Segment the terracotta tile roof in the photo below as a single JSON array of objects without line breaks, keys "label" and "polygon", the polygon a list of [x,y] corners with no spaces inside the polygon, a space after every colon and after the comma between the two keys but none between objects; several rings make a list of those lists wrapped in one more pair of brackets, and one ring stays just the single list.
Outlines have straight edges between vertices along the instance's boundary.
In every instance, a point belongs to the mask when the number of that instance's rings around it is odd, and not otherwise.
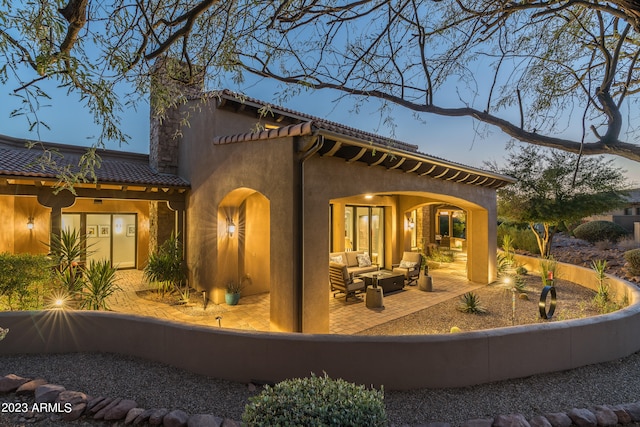
[{"label": "terracotta tile roof", "polygon": [[[107,150],[98,150],[98,154],[102,160],[101,167],[95,170],[98,183],[130,184],[135,185],[188,188],[190,183],[176,175],[164,174],[154,171],[149,165],[148,155]],[[36,146],[30,149],[25,147],[26,141],[6,136],[0,136],[0,177],[28,177],[48,179],[56,179],[56,173],[50,168],[43,168],[35,163],[43,151]],[[44,143],[45,147],[57,150],[64,157],[55,159],[60,166],[72,165],[73,169],[77,170],[77,164],[85,149],[81,147],[49,143]]]},{"label": "terracotta tile roof", "polygon": [[419,147],[416,145],[385,137],[335,122],[284,107],[275,105],[238,93],[226,89],[216,92],[211,92],[201,95],[211,99],[226,100],[246,105],[252,105],[260,107],[269,106],[269,111],[276,116],[280,115],[285,116],[293,120],[304,122],[312,121],[317,127],[337,132],[343,135],[352,137],[368,141],[386,148],[391,147],[413,152],[417,151]]},{"label": "terracotta tile roof", "polygon": [[258,132],[254,132],[225,136],[218,136],[214,137],[213,144],[227,144],[239,142],[244,142],[260,140],[266,140],[276,138],[310,135],[312,132],[314,123],[310,121],[293,125],[285,126],[274,129],[268,129]]}]

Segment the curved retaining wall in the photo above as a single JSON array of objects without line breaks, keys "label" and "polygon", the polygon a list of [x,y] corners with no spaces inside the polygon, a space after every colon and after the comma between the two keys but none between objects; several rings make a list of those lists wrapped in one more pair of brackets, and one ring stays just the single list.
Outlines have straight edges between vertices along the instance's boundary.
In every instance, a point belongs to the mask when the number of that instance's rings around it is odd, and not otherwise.
[{"label": "curved retaining wall", "polygon": [[[283,379],[325,372],[332,377],[340,377],[356,383],[382,385],[388,389],[459,387],[568,369],[617,359],[640,351],[640,294],[633,284],[611,277],[610,286],[620,295],[627,294],[630,304],[627,308],[611,314],[582,319],[447,335],[381,337],[274,333],[258,333],[196,326],[116,313],[82,311],[0,312],[0,326],[10,328],[10,332],[0,344],[0,354],[84,352],[108,352],[134,356],[167,364],[200,374],[239,382],[258,381],[276,382]],[[590,270],[562,264],[562,278],[581,277],[587,287],[594,277]],[[562,296],[558,289],[559,305]]]}]

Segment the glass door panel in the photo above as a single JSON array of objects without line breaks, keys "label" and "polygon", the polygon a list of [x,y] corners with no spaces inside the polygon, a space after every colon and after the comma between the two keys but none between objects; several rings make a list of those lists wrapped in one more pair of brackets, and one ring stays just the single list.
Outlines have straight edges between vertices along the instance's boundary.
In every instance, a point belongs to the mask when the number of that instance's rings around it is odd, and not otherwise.
[{"label": "glass door panel", "polygon": [[356,207],[356,232],[357,230],[356,239],[356,251],[362,251],[369,252],[370,248],[369,244],[370,242],[370,234],[369,207]]},{"label": "glass door panel", "polygon": [[87,262],[103,260],[111,261],[111,214],[86,214],[87,240],[87,245],[88,251],[87,258]]},{"label": "glass door panel", "polygon": [[371,207],[370,230],[371,236],[370,240],[371,242],[370,249],[371,259],[373,263],[381,265],[383,264],[384,254],[384,208],[380,207]]},{"label": "glass door panel", "polygon": [[135,267],[136,242],[136,214],[114,214],[112,217],[113,228],[112,243],[112,265],[117,268],[131,268]]}]

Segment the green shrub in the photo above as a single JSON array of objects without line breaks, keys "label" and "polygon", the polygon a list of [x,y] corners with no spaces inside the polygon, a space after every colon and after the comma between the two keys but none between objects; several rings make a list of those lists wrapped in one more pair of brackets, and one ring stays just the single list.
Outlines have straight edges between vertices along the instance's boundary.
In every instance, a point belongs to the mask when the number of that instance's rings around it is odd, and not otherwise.
[{"label": "green shrub", "polygon": [[634,275],[640,275],[640,249],[635,249],[624,252],[624,256],[625,260],[629,263],[630,269],[629,267],[629,272]]},{"label": "green shrub", "polygon": [[0,258],[0,307],[3,305],[10,310],[20,309],[18,310],[41,309],[44,305],[44,299],[50,291],[52,274],[52,261],[43,255],[1,253]]},{"label": "green shrub", "polygon": [[382,390],[369,390],[341,379],[331,379],[326,374],[322,377],[318,377],[312,374],[311,378],[293,379],[283,381],[272,387],[266,386],[264,390],[258,395],[249,399],[242,417],[243,425],[255,426],[385,426],[387,421],[383,399],[384,395]]},{"label": "green shrub", "polygon": [[513,248],[514,249],[526,251],[533,254],[539,254],[539,249],[536,238],[531,229],[527,226],[519,226],[503,223],[498,226],[497,232],[498,245],[502,247],[505,236],[509,236],[510,243]]},{"label": "green shrub", "polygon": [[601,241],[606,241],[617,242],[622,237],[626,235],[627,231],[619,225],[609,221],[590,221],[579,226],[574,229],[574,234],[577,238],[593,243]]},{"label": "green shrub", "polygon": [[477,314],[486,313],[486,308],[481,305],[478,295],[472,292],[468,292],[460,297],[460,303],[457,308],[458,310],[466,313],[470,313]]},{"label": "green shrub", "polygon": [[427,257],[428,261],[440,262],[449,263],[453,262],[455,258],[455,255],[453,251],[449,249],[444,249],[437,247],[432,250],[430,255]]}]

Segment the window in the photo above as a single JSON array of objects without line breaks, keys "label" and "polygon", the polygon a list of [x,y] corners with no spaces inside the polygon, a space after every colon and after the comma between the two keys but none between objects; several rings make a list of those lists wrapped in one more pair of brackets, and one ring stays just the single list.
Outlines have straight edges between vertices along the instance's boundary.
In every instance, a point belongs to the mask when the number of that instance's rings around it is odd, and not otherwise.
[{"label": "window", "polygon": [[629,207],[630,208],[625,208],[624,213],[626,215],[633,215],[633,208]]}]

